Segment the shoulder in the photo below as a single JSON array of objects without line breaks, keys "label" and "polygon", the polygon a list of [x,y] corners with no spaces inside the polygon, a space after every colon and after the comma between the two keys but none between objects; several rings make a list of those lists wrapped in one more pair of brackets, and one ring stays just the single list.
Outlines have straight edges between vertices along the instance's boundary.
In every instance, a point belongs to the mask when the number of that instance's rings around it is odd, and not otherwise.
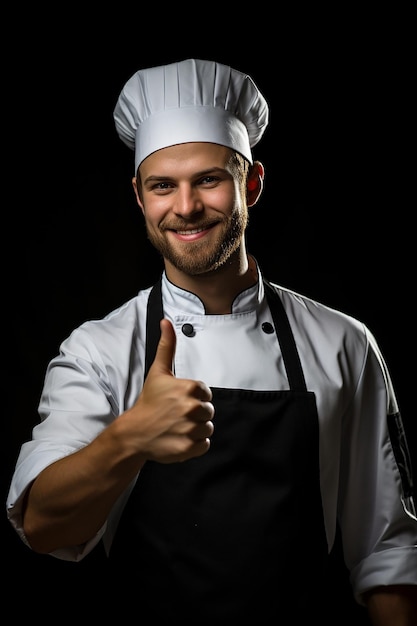
[{"label": "shoulder", "polygon": [[281,286],[275,283],[270,282],[270,284],[279,295],[289,319],[295,322],[308,320],[310,324],[318,329],[322,328],[324,332],[331,332],[352,333],[361,337],[367,340],[367,330],[366,326],[363,322],[348,314],[297,292]]},{"label": "shoulder", "polygon": [[[317,380],[324,381],[319,375],[324,374],[324,380],[336,380],[336,386],[340,385],[342,380],[345,389],[351,388],[353,392],[363,388],[376,389],[385,389],[388,393],[388,412],[396,411],[396,402],[387,366],[376,338],[364,322],[346,313],[276,284],[270,283],[278,292],[287,315],[302,360],[306,365],[306,373],[312,388],[317,388]],[[315,367],[311,368],[312,363]]]},{"label": "shoulder", "polygon": [[331,307],[304,295],[276,284],[270,283],[279,295],[287,316],[296,341],[300,348],[304,350],[306,354],[310,354],[310,358],[321,359],[331,362],[334,368],[335,363],[347,358],[351,365],[355,362],[355,369],[358,373],[363,368],[371,353],[380,354],[374,337],[364,322],[344,312]]},{"label": "shoulder", "polygon": [[146,308],[151,288],[147,288],[138,292],[138,294],[115,309],[102,318],[98,319],[87,320],[76,328],[72,332],[62,343],[61,350],[80,352],[83,347],[89,351],[93,345],[102,349],[116,347],[123,348],[128,343],[139,340],[145,334],[146,320]]}]

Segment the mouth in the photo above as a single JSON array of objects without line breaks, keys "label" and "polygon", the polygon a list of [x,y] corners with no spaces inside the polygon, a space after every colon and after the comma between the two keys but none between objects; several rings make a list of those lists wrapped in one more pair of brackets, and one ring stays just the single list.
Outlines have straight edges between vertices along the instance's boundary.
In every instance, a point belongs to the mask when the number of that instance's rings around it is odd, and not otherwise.
[{"label": "mouth", "polygon": [[216,224],[212,223],[198,227],[188,228],[178,228],[180,229],[171,228],[167,229],[179,240],[190,242],[191,241],[195,241],[205,236]]},{"label": "mouth", "polygon": [[173,231],[177,233],[175,234],[182,235],[194,235],[204,231],[205,230],[207,229],[203,228],[198,228],[200,229],[195,229],[179,230]]}]

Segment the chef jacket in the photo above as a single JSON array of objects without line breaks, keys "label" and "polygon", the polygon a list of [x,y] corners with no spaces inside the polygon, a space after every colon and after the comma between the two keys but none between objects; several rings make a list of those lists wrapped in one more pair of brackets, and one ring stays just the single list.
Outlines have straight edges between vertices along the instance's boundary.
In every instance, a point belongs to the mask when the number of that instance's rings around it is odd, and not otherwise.
[{"label": "chef jacket", "polygon": [[[320,486],[328,550],[334,545],[337,522],[340,526],[345,560],[354,593],[359,601],[362,593],[371,587],[393,584],[417,584],[417,519],[412,498],[411,466],[400,414],[388,369],[373,335],[364,324],[348,315],[273,283],[281,299],[295,339],[308,390],[315,394],[319,423]],[[46,466],[88,444],[109,424],[135,403],[143,385],[145,368],[146,316],[150,288],[141,290],[136,296],[102,319],[84,322],[61,344],[59,353],[48,366],[39,406],[40,423],[33,428],[32,440],[22,444],[7,498],[7,515],[20,537],[29,546],[22,527],[22,504],[26,489]],[[270,331],[273,321],[266,299],[262,275],[258,266],[258,283],[235,297],[230,315],[206,315],[203,304],[197,296],[170,283],[166,275],[162,275],[163,315],[174,324],[177,340],[173,369],[176,377],[203,380],[208,386],[260,390],[287,390],[289,385],[277,335]],[[57,550],[50,554],[61,560],[80,561],[102,540],[108,553],[122,512],[135,483],[136,478],[117,501],[102,529],[86,543]],[[305,541],[309,534],[309,513],[305,513]]]}]

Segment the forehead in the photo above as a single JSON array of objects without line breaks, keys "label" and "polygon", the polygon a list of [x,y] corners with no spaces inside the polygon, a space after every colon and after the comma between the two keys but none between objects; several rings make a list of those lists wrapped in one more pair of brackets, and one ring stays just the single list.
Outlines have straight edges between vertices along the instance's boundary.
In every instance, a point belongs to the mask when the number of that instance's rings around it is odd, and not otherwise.
[{"label": "forehead", "polygon": [[153,153],[144,160],[138,168],[142,178],[152,175],[157,175],[172,176],[174,172],[177,176],[181,174],[196,172],[212,168],[226,168],[232,152],[230,148],[217,144],[205,142],[190,142],[167,147]]}]

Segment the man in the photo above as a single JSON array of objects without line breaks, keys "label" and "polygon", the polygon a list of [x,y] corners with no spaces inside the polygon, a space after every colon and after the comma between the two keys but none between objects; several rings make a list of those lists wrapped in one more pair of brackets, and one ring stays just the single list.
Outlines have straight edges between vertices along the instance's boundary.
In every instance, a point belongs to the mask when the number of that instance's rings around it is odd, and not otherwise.
[{"label": "man", "polygon": [[213,61],[189,60],[137,71],[121,91],[114,113],[118,134],[135,153],[134,193],[145,220],[148,237],[165,261],[161,280],[103,319],[82,324],[61,346],[60,354],[50,363],[39,408],[41,423],[34,429],[32,441],[23,444],[6,502],[9,518],[19,535],[34,551],[70,561],[82,561],[103,540],[109,563],[109,592],[156,617],[207,624],[216,619],[229,623],[298,623],[316,616],[323,623],[334,623],[328,596],[328,558],[339,527],[356,601],[367,606],[374,625],[412,625],[417,581],[417,521],[412,495],[411,468],[399,410],[389,375],[374,337],[361,322],[268,281],[245,245],[248,214],[263,192],[264,166],[252,158],[252,148],[260,141],[268,123],[268,105],[250,76]]}]

